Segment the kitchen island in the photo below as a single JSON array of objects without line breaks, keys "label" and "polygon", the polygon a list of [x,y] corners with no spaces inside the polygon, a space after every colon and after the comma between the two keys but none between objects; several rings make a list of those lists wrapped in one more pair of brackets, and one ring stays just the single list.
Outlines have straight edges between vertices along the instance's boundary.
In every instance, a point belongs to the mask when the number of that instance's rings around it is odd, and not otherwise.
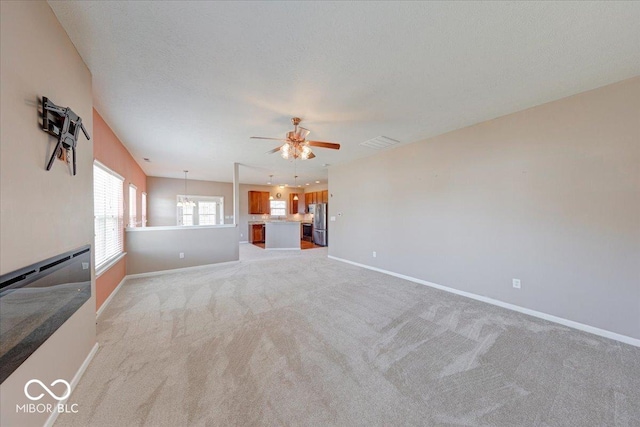
[{"label": "kitchen island", "polygon": [[301,230],[300,222],[294,221],[270,221],[265,223],[265,249],[270,250],[300,250],[300,238]]}]

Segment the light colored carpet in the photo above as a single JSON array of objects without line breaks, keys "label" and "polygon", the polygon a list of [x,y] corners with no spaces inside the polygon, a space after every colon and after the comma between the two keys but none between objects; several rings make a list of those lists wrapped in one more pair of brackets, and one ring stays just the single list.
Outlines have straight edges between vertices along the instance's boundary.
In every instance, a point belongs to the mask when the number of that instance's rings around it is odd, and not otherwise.
[{"label": "light colored carpet", "polygon": [[127,281],[98,321],[98,337],[101,347],[69,400],[79,404],[79,413],[61,415],[55,426],[252,426],[262,425],[325,426],[403,426],[407,425],[470,426],[640,426],[640,349],[325,258],[327,249],[300,251],[296,254],[274,254],[258,260],[243,247],[243,262],[195,271]]}]

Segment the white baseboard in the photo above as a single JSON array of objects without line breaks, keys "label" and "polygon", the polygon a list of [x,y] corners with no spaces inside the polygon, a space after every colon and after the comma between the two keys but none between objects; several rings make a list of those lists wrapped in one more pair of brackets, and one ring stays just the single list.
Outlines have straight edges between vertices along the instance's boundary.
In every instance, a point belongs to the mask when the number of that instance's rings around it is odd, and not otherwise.
[{"label": "white baseboard", "polygon": [[240,241],[239,244],[246,244],[250,242],[247,241]]},{"label": "white baseboard", "polygon": [[220,266],[228,265],[232,264],[239,263],[239,260],[210,264],[202,265],[181,268],[148,272],[144,273],[130,274],[126,276],[127,279],[132,278],[136,278],[149,277],[182,272],[191,271],[213,267]]},{"label": "white baseboard", "polygon": [[[70,383],[71,391],[70,397],[57,403],[66,404],[73,394],[73,392],[79,381],[82,376],[95,355],[100,345],[96,342],[87,356],[77,371]],[[56,410],[54,410],[48,418],[43,427],[52,427],[56,420],[59,414],[56,405]]]},{"label": "white baseboard", "polygon": [[96,313],[96,318],[98,318],[102,313],[118,291],[119,291],[121,287],[125,282],[128,276],[125,275],[121,281],[108,297],[102,304]]},{"label": "white baseboard", "polygon": [[297,247],[299,248],[265,248],[265,250],[301,250],[301,248]]},{"label": "white baseboard", "polygon": [[593,334],[625,343],[633,346],[640,347],[640,339],[638,339],[606,330],[541,312],[498,300],[464,291],[437,284],[420,279],[352,261],[329,255],[328,258],[385,274],[455,294],[525,314]]}]

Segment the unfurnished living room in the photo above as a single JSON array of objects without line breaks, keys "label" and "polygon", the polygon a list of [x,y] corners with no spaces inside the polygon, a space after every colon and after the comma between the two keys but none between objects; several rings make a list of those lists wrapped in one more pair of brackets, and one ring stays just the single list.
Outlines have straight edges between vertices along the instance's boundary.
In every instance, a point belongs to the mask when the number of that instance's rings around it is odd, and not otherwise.
[{"label": "unfurnished living room", "polygon": [[640,426],[640,1],[505,1],[398,2],[370,1],[2,1],[0,7],[0,419],[1,427],[354,426]]}]

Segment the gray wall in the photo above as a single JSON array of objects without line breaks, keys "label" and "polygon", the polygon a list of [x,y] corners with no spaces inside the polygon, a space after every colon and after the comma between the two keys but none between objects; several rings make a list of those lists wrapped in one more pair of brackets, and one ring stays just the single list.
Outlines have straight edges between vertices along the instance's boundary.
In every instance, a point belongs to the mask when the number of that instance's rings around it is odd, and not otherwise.
[{"label": "gray wall", "polygon": [[[640,81],[639,77],[402,147],[347,164],[332,167],[329,172],[330,216],[342,213],[332,225],[330,255],[362,263],[568,319],[635,338],[640,338]],[[512,288],[512,278],[522,279],[522,290]]]},{"label": "gray wall", "polygon": [[[185,190],[185,183],[184,179],[178,179],[155,177],[149,176],[147,179],[148,226],[176,226],[177,212],[176,206],[178,194],[184,194]],[[233,187],[231,183],[208,181],[192,180],[188,179],[187,188],[188,195],[201,196],[224,196],[224,217],[233,217]],[[225,219],[225,224],[229,224],[233,223],[233,218]]]},{"label": "gray wall", "polygon": [[[50,171],[45,171],[45,159],[52,148],[52,140],[40,128],[38,113],[38,97],[47,96],[55,103],[70,107],[83,118],[84,127],[93,135],[91,74],[46,2],[0,2],[0,112],[0,275],[16,269],[78,247],[93,242],[93,143],[80,136],[78,144],[77,175],[73,177],[65,164],[57,160]],[[24,395],[23,389],[26,381],[36,378],[47,384],[59,378],[71,381],[95,343],[95,280],[92,280],[92,297],[10,376],[0,386],[0,426],[42,426],[50,414],[16,414],[16,404],[32,403]],[[46,393],[37,403],[58,403]]]},{"label": "gray wall", "polygon": [[[239,247],[236,227],[232,226],[196,226],[194,227],[177,227],[171,230],[155,229],[151,228],[127,230],[127,274],[135,274],[167,270],[232,261],[237,261],[239,257]],[[179,256],[180,251],[186,256],[180,260]]]}]

